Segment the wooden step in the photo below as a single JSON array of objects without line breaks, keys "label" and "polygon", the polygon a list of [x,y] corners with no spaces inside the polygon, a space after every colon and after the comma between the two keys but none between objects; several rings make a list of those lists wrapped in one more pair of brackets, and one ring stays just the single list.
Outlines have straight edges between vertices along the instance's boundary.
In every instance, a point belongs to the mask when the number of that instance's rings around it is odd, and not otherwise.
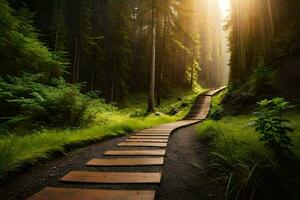
[{"label": "wooden step", "polygon": [[204,95],[211,96],[215,95],[216,94],[225,88],[219,88],[217,89],[213,89],[209,91],[204,93]]},{"label": "wooden step", "polygon": [[163,129],[145,129],[138,132],[170,132],[173,130],[170,128],[165,128]]},{"label": "wooden step", "polygon": [[207,113],[211,110],[210,109],[204,110],[206,109],[200,109],[202,110],[194,111],[190,111],[189,114],[194,114],[203,113]]},{"label": "wooden step", "polygon": [[196,119],[203,120],[207,118],[207,115],[188,115],[187,118],[192,119]]},{"label": "wooden step", "polygon": [[209,113],[189,113],[189,116],[202,116],[206,117]]},{"label": "wooden step", "polygon": [[168,141],[168,139],[128,139],[124,141],[127,142],[147,142],[162,143],[167,143]]},{"label": "wooden step", "polygon": [[156,131],[150,130],[152,131],[139,131],[135,133],[171,133],[172,131],[173,130],[167,131]]},{"label": "wooden step", "polygon": [[207,118],[207,116],[202,116],[192,115],[188,115],[183,119],[197,120],[201,121]]},{"label": "wooden step", "polygon": [[170,137],[168,136],[138,136],[132,135],[134,136],[130,136],[129,139],[167,139]]},{"label": "wooden step", "polygon": [[166,151],[164,150],[114,150],[110,151],[107,151],[103,154],[106,156],[161,156],[165,155]]},{"label": "wooden step", "polygon": [[28,199],[29,200],[154,200],[155,196],[155,191],[153,190],[114,190],[92,189],[58,188],[46,187],[41,191],[37,193]]},{"label": "wooden step", "polygon": [[118,184],[131,184],[146,183],[144,184],[160,183],[161,179],[161,173],[143,173],[111,172],[98,172],[76,171],[71,171],[66,175],[62,178],[59,180],[66,182],[83,183],[87,183]]},{"label": "wooden step", "polygon": [[170,136],[170,133],[135,133],[137,134],[133,134],[136,136]]},{"label": "wooden step", "polygon": [[127,146],[127,147],[131,146],[132,147],[166,147],[167,145],[167,143],[159,143],[143,142],[121,142],[123,143],[119,143],[118,146],[121,147]]},{"label": "wooden step", "polygon": [[163,157],[159,158],[126,158],[108,159],[93,159],[89,161],[86,165],[89,166],[144,166],[159,165],[163,165],[164,159]]}]

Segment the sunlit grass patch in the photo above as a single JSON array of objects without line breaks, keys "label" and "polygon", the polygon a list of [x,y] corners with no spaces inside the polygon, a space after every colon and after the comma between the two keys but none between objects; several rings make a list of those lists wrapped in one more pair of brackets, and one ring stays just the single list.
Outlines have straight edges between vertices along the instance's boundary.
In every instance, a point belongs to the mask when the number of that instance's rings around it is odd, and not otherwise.
[{"label": "sunlit grass patch", "polygon": [[[299,193],[297,189],[300,185],[299,178],[300,180],[300,129],[299,125],[300,121],[300,117],[299,112],[291,112],[285,115],[289,119],[294,123],[295,132],[291,134],[292,139],[294,146],[292,150],[295,156],[282,159],[266,148],[260,139],[260,135],[252,128],[248,125],[253,117],[252,115],[244,115],[232,117],[225,117],[221,120],[217,121],[208,120],[198,126],[197,131],[200,140],[204,140],[208,142],[208,159],[207,170],[210,177],[221,189],[224,194],[224,199],[290,199],[299,199]],[[278,191],[276,188],[282,188]]]},{"label": "sunlit grass patch", "polygon": [[152,116],[141,118],[130,118],[124,115],[111,115],[105,124],[99,125],[95,125],[89,128],[74,130],[69,129],[65,130],[47,130],[37,133],[29,134],[25,136],[12,135],[10,136],[2,136],[0,139],[0,177],[12,170],[17,170],[25,164],[32,164],[43,159],[50,157],[55,152],[64,152],[67,145],[79,146],[93,142],[99,141],[104,138],[120,136],[135,130],[151,127],[159,124],[173,121],[177,119],[176,117],[165,116],[155,117],[157,116]]},{"label": "sunlit grass patch", "polygon": [[[193,92],[184,93],[184,95],[179,102],[175,94],[166,100],[162,100],[162,105],[158,109],[159,115],[154,114],[150,115],[132,115],[136,110],[141,108],[142,103],[145,107],[146,102],[140,102],[140,105],[134,106],[127,108],[119,109],[113,106],[108,105],[104,108],[96,107],[100,104],[94,104],[89,108],[90,112],[94,112],[93,116],[94,116],[93,122],[89,127],[77,129],[50,130],[50,129],[41,130],[37,132],[23,134],[15,133],[17,134],[12,133],[9,135],[0,135],[0,178],[12,171],[16,171],[27,165],[31,165],[42,160],[51,158],[58,153],[65,153],[65,151],[76,147],[103,140],[105,138],[120,136],[133,131],[151,127],[161,124],[175,121],[180,119],[187,113],[197,94]],[[179,107],[183,102],[187,103],[186,107],[179,109],[178,113],[174,115],[167,115],[162,112],[172,109],[172,107]]]}]

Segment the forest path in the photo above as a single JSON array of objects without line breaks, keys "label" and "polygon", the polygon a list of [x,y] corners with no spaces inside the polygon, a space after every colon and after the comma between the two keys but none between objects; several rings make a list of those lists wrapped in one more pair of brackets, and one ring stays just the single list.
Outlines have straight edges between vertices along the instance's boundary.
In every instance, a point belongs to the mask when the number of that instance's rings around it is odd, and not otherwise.
[{"label": "forest path", "polygon": [[[111,185],[110,189],[81,189],[76,187],[72,188],[65,188],[47,187],[29,198],[31,200],[53,200],[82,199],[94,200],[97,199],[114,200],[121,199],[125,200],[129,199],[140,200],[155,200],[156,189],[142,190],[137,186],[136,189],[120,190],[116,185],[131,184],[161,184],[162,174],[161,169],[148,172],[143,171],[141,168],[146,166],[150,168],[153,166],[163,166],[166,152],[164,148],[166,147],[171,134],[176,130],[199,122],[207,117],[210,109],[212,96],[222,90],[223,88],[218,89],[212,90],[198,96],[193,107],[187,116],[182,120],[139,131],[135,133],[124,141],[117,145],[118,151],[104,152],[104,158],[94,158],[86,163],[86,167],[91,167],[89,171],[83,170],[71,171],[59,180],[67,184],[100,184]],[[179,199],[177,193],[181,195],[185,194],[179,191],[171,193],[164,197],[163,192],[160,193],[162,199],[170,198],[168,199]],[[183,176],[195,176],[188,170],[182,170],[189,174],[182,174],[177,172],[171,173],[171,177],[180,174]],[[188,185],[189,181],[182,181],[178,184]],[[170,169],[181,170],[176,165]],[[180,161],[184,161],[187,156],[183,155]],[[184,145],[188,140],[180,140]],[[184,146],[185,153],[189,146]],[[176,179],[171,183],[179,183]],[[180,147],[180,143],[174,147]],[[175,186],[172,190],[177,191]],[[175,156],[175,161],[179,158]],[[97,170],[92,170],[93,166]],[[186,195],[183,196],[186,200]],[[170,191],[167,189],[164,191]],[[109,167],[107,172],[107,167]]]},{"label": "forest path", "polygon": [[[42,183],[44,173],[42,169],[35,178],[31,175],[20,178],[21,184],[17,180],[9,184],[11,187],[7,186],[8,199],[23,199],[31,195],[35,192],[46,186],[43,190],[30,197],[29,200],[65,200],[69,199],[106,200],[154,200],[156,191],[158,191],[156,199],[181,199],[186,196],[184,191],[191,192],[190,198],[183,199],[191,199],[200,194],[195,193],[198,189],[199,184],[194,182],[197,171],[191,171],[195,170],[195,166],[191,168],[191,161],[187,159],[196,157],[197,148],[193,147],[196,141],[193,137],[194,126],[179,130],[170,140],[170,135],[174,133],[177,129],[195,124],[206,118],[209,111],[211,96],[223,89],[211,90],[199,96],[190,112],[183,120],[139,131],[132,134],[128,137],[119,138],[104,142],[99,145],[94,145],[88,149],[88,154],[83,152],[77,152],[73,157],[68,159],[68,166],[52,167],[56,172],[49,175],[55,177]],[[20,193],[13,191],[9,191],[13,187],[23,186],[24,182],[29,179],[29,191]],[[166,147],[169,141],[171,143],[166,156]],[[67,174],[58,181],[57,178]],[[33,186],[35,182],[38,186]],[[99,154],[102,150],[103,155]],[[187,180],[181,180],[185,177]],[[66,163],[64,159],[63,164]]]},{"label": "forest path", "polygon": [[160,186],[156,191],[156,200],[207,200],[212,199],[211,195],[215,189],[209,186],[207,176],[203,171],[205,165],[202,161],[206,161],[207,146],[199,141],[197,138],[196,130],[197,124],[196,124],[178,130],[173,133],[170,139],[168,144],[168,148],[166,154],[162,180]]}]

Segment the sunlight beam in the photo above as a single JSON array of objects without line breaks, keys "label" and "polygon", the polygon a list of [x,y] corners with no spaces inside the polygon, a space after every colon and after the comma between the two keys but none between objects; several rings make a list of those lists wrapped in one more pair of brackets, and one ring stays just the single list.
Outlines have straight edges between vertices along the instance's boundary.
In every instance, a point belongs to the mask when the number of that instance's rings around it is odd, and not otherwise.
[{"label": "sunlight beam", "polygon": [[229,13],[230,7],[230,0],[218,0],[219,2],[220,9],[223,16],[227,15]]}]

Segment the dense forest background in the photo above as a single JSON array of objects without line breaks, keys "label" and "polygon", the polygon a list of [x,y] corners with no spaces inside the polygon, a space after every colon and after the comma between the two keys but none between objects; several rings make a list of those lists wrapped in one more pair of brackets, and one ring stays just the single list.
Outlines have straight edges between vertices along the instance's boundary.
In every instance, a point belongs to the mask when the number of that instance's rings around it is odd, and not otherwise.
[{"label": "dense forest background", "polygon": [[[2,12],[1,21],[2,26],[1,34],[5,34],[6,39],[1,42],[1,74],[6,74],[19,76],[25,72],[42,73],[50,85],[53,78],[63,77],[69,83],[84,83],[83,91],[100,91],[102,96],[108,101],[123,102],[129,92],[148,92],[151,61],[152,29],[152,19],[153,2],[144,0],[74,0],[52,0],[46,1],[30,0],[20,1],[16,0],[8,1],[1,0],[1,8]],[[174,0],[154,1],[156,32],[156,93],[158,105],[161,93],[169,87],[179,87],[190,88],[202,81],[203,85],[210,87],[225,85],[227,80],[223,70],[225,64],[220,38],[222,23],[220,16],[220,9],[216,0],[212,5],[205,1],[186,0],[180,1]],[[217,17],[207,11],[212,9]]]},{"label": "dense forest background", "polygon": [[[229,84],[230,91],[227,100],[233,105],[240,104],[242,109],[244,105],[253,104],[259,99],[271,96],[281,95],[290,99],[299,99],[299,59],[300,47],[297,38],[299,34],[299,4],[298,0],[250,1],[231,0],[231,15],[225,16],[221,1],[207,0],[151,0],[47,0],[43,1],[33,0],[0,0],[0,57],[1,61],[0,70],[0,104],[1,110],[0,121],[5,123],[9,122],[16,124],[30,116],[42,118],[34,113],[49,111],[43,117],[48,118],[49,113],[56,113],[56,109],[63,110],[60,105],[73,105],[61,119],[72,116],[80,116],[88,100],[84,95],[101,98],[108,102],[116,102],[121,106],[126,105],[127,99],[135,94],[149,95],[148,110],[153,112],[155,106],[160,105],[161,99],[172,90],[187,90],[199,87],[216,87]],[[75,117],[74,123],[79,120]]]},{"label": "dense forest background", "polygon": [[230,32],[229,42],[231,55],[230,65],[231,69],[230,77],[231,93],[230,97],[239,96],[233,104],[237,101],[243,101],[243,105],[252,103],[258,98],[264,98],[278,95],[283,96],[289,99],[299,100],[300,96],[299,92],[300,74],[300,61],[299,57],[300,49],[299,37],[300,31],[299,25],[300,21],[300,2],[296,0],[267,0],[263,1],[257,0],[252,1],[248,0],[241,1],[237,0],[232,0],[232,8],[231,17],[228,22],[227,27]]}]

